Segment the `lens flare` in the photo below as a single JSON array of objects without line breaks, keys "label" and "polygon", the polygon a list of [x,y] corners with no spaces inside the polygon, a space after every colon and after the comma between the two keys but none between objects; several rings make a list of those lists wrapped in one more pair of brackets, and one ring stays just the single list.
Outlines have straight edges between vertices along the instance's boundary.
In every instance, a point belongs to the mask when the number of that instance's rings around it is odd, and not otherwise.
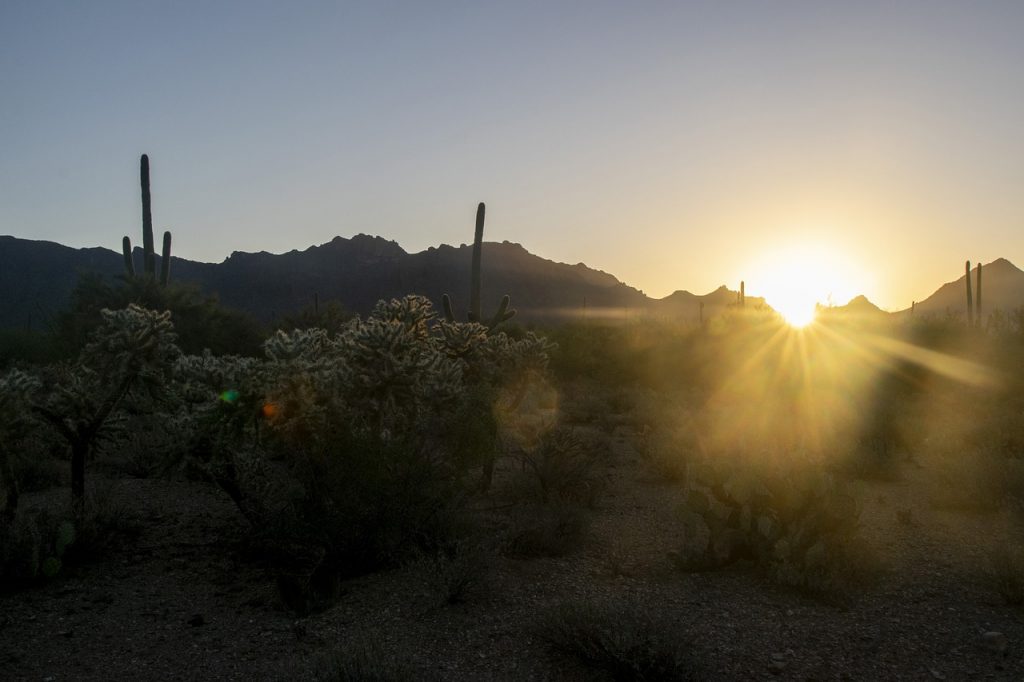
[{"label": "lens flare", "polygon": [[219,399],[224,402],[230,404],[235,403],[239,398],[239,392],[235,389],[229,389],[219,394]]}]

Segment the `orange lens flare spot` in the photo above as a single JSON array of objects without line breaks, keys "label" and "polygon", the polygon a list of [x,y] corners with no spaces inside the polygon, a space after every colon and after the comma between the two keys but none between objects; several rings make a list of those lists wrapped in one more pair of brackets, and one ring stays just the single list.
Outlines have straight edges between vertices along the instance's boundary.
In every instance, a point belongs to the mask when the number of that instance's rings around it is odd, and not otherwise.
[{"label": "orange lens flare spot", "polygon": [[276,405],[272,403],[268,403],[263,405],[261,409],[261,413],[264,418],[270,419],[276,416],[278,412],[278,409]]}]

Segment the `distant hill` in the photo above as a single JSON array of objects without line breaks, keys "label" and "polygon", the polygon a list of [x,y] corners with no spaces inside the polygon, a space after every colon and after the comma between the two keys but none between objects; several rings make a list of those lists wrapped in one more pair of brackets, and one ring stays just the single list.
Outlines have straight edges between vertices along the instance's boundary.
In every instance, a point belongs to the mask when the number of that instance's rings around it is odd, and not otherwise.
[{"label": "distant hill", "polygon": [[852,315],[860,317],[887,317],[889,314],[870,301],[866,296],[860,295],[850,300],[847,304],[840,306],[818,306],[818,313],[826,315]]},{"label": "distant hill", "polygon": [[[986,315],[997,308],[1008,312],[1024,305],[1024,272],[1003,257],[982,266],[982,314]],[[914,313],[933,313],[944,314],[948,312],[958,313],[966,317],[967,306],[965,274],[956,279],[943,285],[925,300],[914,303]],[[971,270],[972,288],[976,282],[977,266]],[[909,308],[899,313],[905,314],[910,312]]]},{"label": "distant hill", "polygon": [[[730,290],[724,285],[706,295],[697,295],[687,291],[677,291],[662,299],[652,299],[647,311],[654,316],[697,322],[702,314],[705,320],[723,312],[727,307],[736,304],[738,291]],[[746,305],[753,307],[765,305],[764,299],[759,297],[746,296]],[[701,313],[701,303],[705,304]]]},{"label": "distant hill", "polygon": [[[472,246],[441,246],[410,254],[395,242],[362,234],[349,238],[336,237],[327,243],[281,254],[234,252],[220,264],[203,263],[172,257],[171,279],[195,283],[207,294],[215,295],[227,306],[241,310],[268,324],[312,305],[316,295],[322,305],[335,299],[350,311],[366,314],[379,299],[415,293],[429,297],[439,308],[442,293],[451,294],[458,314],[466,314]],[[485,315],[494,311],[502,295],[508,292],[522,322],[540,322],[573,319],[625,319],[647,316],[691,322],[716,316],[737,300],[737,292],[723,286],[703,296],[679,290],[661,299],[652,298],[606,273],[579,263],[572,265],[546,260],[527,251],[522,245],[509,242],[484,242],[482,298]],[[80,273],[95,272],[113,281],[123,274],[122,254],[103,248],[74,249],[55,243],[0,235],[0,328],[34,326],[38,328],[64,307]],[[1004,258],[983,265],[983,307],[986,314],[996,308],[1008,311],[1024,305],[1024,272]],[[963,275],[915,305],[915,313],[967,312]],[[829,312],[876,316],[887,314],[861,295],[844,306],[829,308]],[[747,306],[766,305],[763,298],[747,296]],[[141,263],[141,249],[136,249],[136,263]]]},{"label": "distant hill", "polygon": [[[360,234],[350,239],[338,237],[324,244],[281,254],[235,252],[218,265],[171,257],[171,279],[196,283],[205,293],[217,295],[223,304],[249,313],[267,323],[311,306],[316,295],[322,305],[334,299],[353,312],[367,313],[379,299],[414,293],[425,295],[439,306],[442,293],[450,293],[459,314],[467,309],[472,247],[440,245],[412,255],[392,241]],[[482,295],[485,315],[494,311],[502,295],[509,293],[522,321],[548,321],[587,317],[616,319],[649,315],[697,321],[703,300],[705,320],[721,312],[738,295],[724,286],[702,297],[681,290],[663,299],[653,299],[611,275],[579,263],[572,266],[540,258],[516,243],[484,243]],[[31,322],[42,324],[65,305],[80,273],[95,272],[113,280],[123,274],[122,254],[103,248],[75,249],[51,242],[0,237],[0,327],[23,327]],[[748,297],[749,306],[764,300]],[[141,262],[141,253],[136,248],[136,263]]]}]

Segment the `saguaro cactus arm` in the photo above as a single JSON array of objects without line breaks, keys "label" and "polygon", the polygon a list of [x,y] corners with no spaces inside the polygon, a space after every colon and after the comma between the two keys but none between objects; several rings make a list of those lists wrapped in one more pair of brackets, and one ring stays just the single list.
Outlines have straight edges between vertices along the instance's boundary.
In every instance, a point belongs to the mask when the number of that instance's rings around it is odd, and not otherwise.
[{"label": "saguaro cactus arm", "polygon": [[171,241],[172,239],[170,231],[165,231],[163,237],[163,243],[161,261],[161,274],[160,279],[161,285],[166,287],[168,283],[171,252]]},{"label": "saguaro cactus arm", "polygon": [[127,236],[123,236],[122,247],[126,275],[129,277],[135,277],[135,270],[133,261],[132,248],[130,238]]},{"label": "saguaro cactus arm", "polygon": [[510,295],[504,295],[499,305],[498,311],[496,313],[491,319],[487,326],[491,329],[495,328],[499,324],[508,320],[515,316],[517,310],[513,309],[509,310],[510,302]]},{"label": "saguaro cactus arm", "polygon": [[443,310],[446,321],[451,322],[456,322],[451,300],[448,294],[443,294],[442,301]]}]

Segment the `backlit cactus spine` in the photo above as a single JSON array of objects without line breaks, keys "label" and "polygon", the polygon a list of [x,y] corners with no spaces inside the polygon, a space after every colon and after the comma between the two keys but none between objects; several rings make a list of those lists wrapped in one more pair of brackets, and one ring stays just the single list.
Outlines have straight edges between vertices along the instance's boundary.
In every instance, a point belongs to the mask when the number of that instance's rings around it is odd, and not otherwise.
[{"label": "backlit cactus spine", "polygon": [[[152,221],[150,185],[150,172],[148,155],[143,154],[140,161],[140,175],[143,225],[143,269],[147,276],[155,277],[155,250]],[[160,280],[162,286],[166,286],[169,279],[169,270],[171,250],[171,234],[168,230],[164,232],[163,239]],[[133,278],[136,273],[133,261],[130,237],[124,236],[122,246],[126,275]]]},{"label": "backlit cactus spine", "polygon": [[[483,322],[481,311],[481,268],[482,242],[485,213],[485,204],[481,202],[478,206],[476,218],[475,235],[472,256],[470,298],[470,307],[467,318],[471,322],[478,322],[484,324],[491,329],[513,317],[517,312],[513,309],[509,310],[510,302],[510,295],[503,296],[496,313],[487,323]],[[451,298],[447,293],[442,296],[443,311],[447,322],[454,322],[456,318],[454,313]]]}]

